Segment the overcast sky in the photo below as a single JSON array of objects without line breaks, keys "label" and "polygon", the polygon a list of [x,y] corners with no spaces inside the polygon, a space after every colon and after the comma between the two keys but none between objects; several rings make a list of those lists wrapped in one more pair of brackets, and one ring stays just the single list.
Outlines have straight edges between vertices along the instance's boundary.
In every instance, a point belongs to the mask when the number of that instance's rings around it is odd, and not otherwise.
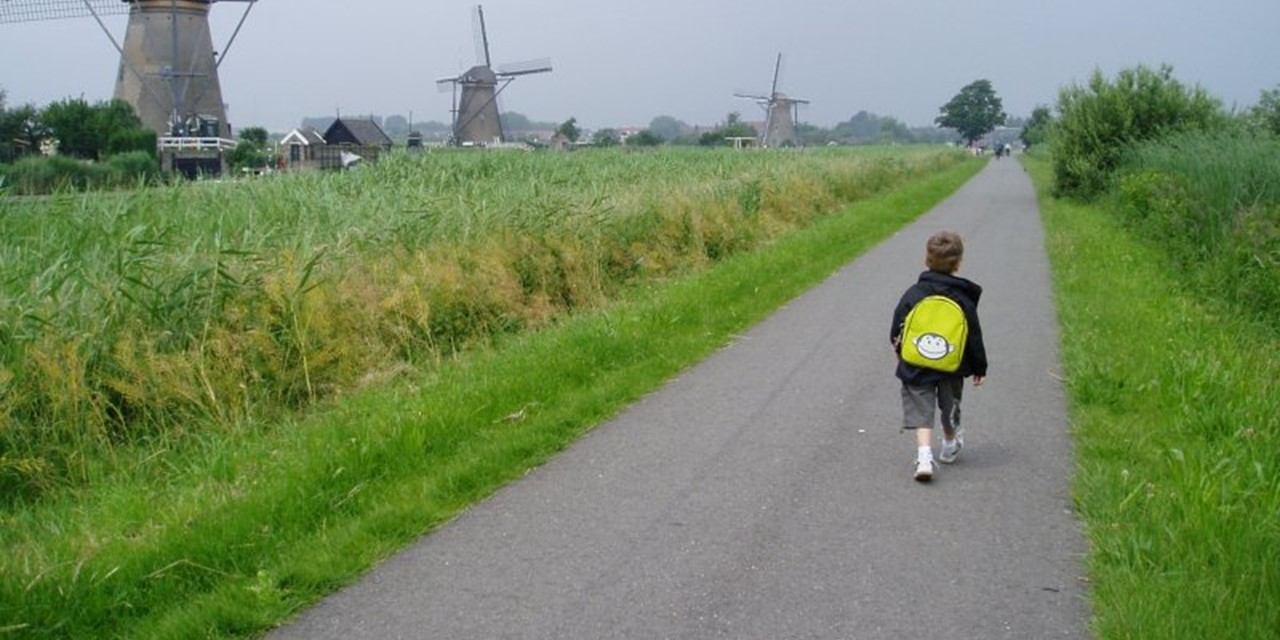
[{"label": "overcast sky", "polygon": [[[1096,68],[1109,76],[1124,68],[1170,64],[1181,82],[1201,85],[1231,108],[1255,105],[1262,90],[1280,87],[1280,0],[690,0],[486,0],[483,4],[494,63],[550,58],[554,72],[517,78],[502,96],[502,109],[557,123],[573,117],[585,128],[645,126],[657,115],[670,115],[692,124],[714,124],[734,110],[750,121],[764,117],[758,105],[732,96],[736,91],[768,92],[777,53],[785,56],[779,91],[812,101],[799,112],[802,121],[829,127],[863,110],[915,125],[931,125],[941,106],[974,79],[989,79],[1010,115],[1027,116],[1036,105],[1053,106],[1060,86],[1085,82]],[[255,5],[219,71],[231,124],[286,131],[308,116],[375,114],[412,116],[414,121],[449,120],[450,94],[437,92],[435,80],[457,74],[477,61],[471,18],[476,2],[457,0],[262,0]],[[119,55],[92,18],[0,25],[0,85],[12,105],[82,97],[92,102],[111,98]],[[222,50],[247,4],[223,1],[213,7],[211,22],[215,47]],[[126,17],[113,15],[105,21],[117,39],[122,39]]]}]

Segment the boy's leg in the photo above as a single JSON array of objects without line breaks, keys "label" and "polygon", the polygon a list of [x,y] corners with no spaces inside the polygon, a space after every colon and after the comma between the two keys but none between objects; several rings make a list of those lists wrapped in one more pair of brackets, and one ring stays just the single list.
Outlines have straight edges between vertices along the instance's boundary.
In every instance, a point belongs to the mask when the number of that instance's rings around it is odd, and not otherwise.
[{"label": "boy's leg", "polygon": [[930,386],[917,387],[903,384],[901,393],[904,411],[904,428],[914,430],[917,449],[915,469],[915,479],[922,481],[929,481],[933,474],[932,435],[932,426],[935,420],[934,409],[937,404],[937,388]]},{"label": "boy's leg", "polygon": [[942,381],[939,385],[938,402],[943,430],[943,442],[939,456],[939,460],[944,463],[953,463],[963,446],[963,429],[960,422],[961,414],[961,400],[964,381],[960,376]]},{"label": "boy's leg", "polygon": [[916,427],[914,430],[915,432],[917,448],[920,449],[931,448],[932,442],[932,428],[928,427]]},{"label": "boy's leg", "polygon": [[953,439],[960,428],[961,412],[961,401],[964,383],[964,379],[959,376],[946,379],[939,383],[937,399],[943,431],[944,439]]}]

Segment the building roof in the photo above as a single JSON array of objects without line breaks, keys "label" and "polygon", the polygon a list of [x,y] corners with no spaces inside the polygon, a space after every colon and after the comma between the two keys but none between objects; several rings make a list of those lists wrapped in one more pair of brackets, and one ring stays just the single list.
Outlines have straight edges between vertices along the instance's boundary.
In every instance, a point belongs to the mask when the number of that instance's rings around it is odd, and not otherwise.
[{"label": "building roof", "polygon": [[372,146],[389,147],[393,144],[391,140],[379,126],[373,120],[345,120],[339,117],[329,128],[322,137],[329,144],[352,144],[360,146]]},{"label": "building roof", "polygon": [[325,144],[325,140],[315,128],[311,127],[302,127],[292,131],[281,140],[281,145],[293,144],[312,145],[320,146]]}]

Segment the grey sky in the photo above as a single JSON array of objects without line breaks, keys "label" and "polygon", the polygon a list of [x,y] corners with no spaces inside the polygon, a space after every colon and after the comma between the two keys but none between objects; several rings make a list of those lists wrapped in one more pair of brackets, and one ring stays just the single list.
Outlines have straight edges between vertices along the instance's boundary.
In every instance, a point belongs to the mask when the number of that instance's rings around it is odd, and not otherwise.
[{"label": "grey sky", "polygon": [[[1085,82],[1095,68],[1109,75],[1135,65],[1171,64],[1179,81],[1202,86],[1229,106],[1253,106],[1262,90],[1280,86],[1280,0],[892,0],[793,0],[784,3],[759,0],[486,0],[484,8],[494,63],[549,57],[555,68],[552,73],[518,78],[502,96],[503,109],[558,123],[574,115],[584,127],[646,126],[655,115],[671,115],[692,124],[715,124],[732,110],[756,120],[764,114],[754,103],[732,97],[735,91],[767,92],[776,53],[785,55],[781,91],[813,101],[799,113],[803,121],[829,127],[864,109],[915,125],[931,124],[940,107],[973,79],[990,79],[1009,114],[1026,117],[1037,104],[1052,105],[1061,86]],[[288,130],[306,116],[374,114],[412,116],[415,121],[449,119],[450,94],[437,92],[434,80],[456,74],[475,62],[472,23],[473,0],[260,0],[221,66],[220,75],[232,125]],[[0,84],[11,104],[44,104],[71,96],[96,101],[110,98],[119,57],[95,22],[90,18],[36,23],[0,24]],[[225,45],[246,5],[229,1],[215,5],[211,21],[215,47]],[[113,15],[106,23],[122,39],[125,17]]]}]

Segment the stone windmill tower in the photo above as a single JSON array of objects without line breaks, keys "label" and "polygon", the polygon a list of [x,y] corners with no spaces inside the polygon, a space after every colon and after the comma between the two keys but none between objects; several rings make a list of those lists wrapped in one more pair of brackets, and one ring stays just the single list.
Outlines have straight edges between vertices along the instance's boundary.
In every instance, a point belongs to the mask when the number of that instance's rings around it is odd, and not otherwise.
[{"label": "stone windmill tower", "polygon": [[[225,138],[231,137],[217,71],[235,37],[234,33],[219,56],[213,47],[208,18],[212,3],[222,1],[245,2],[245,11],[236,29],[237,35],[256,0],[5,0],[0,5],[0,23],[92,16],[121,56],[113,96],[132,105],[143,124],[161,136]],[[103,16],[128,13],[128,23],[122,45],[103,22]]]},{"label": "stone windmill tower", "polygon": [[115,97],[133,105],[144,125],[164,135],[231,138],[217,68],[232,44],[229,40],[220,57],[213,45],[208,19],[214,1],[238,1],[247,4],[240,26],[257,0],[132,0],[114,93]]},{"label": "stone windmill tower", "polygon": [[442,91],[453,91],[452,123],[453,143],[457,145],[485,145],[505,141],[499,114],[498,97],[517,76],[548,72],[552,70],[549,60],[543,59],[500,66],[496,71],[492,66],[482,7],[476,6],[475,17],[478,25],[477,42],[478,64],[458,76],[437,80],[437,86]]},{"label": "stone windmill tower", "polygon": [[757,94],[735,93],[736,97],[754,100],[764,108],[766,113],[765,130],[760,141],[763,147],[778,147],[795,146],[799,143],[796,128],[799,104],[809,104],[809,100],[789,97],[777,90],[783,54],[779,53],[776,60],[771,90],[767,96]]}]

